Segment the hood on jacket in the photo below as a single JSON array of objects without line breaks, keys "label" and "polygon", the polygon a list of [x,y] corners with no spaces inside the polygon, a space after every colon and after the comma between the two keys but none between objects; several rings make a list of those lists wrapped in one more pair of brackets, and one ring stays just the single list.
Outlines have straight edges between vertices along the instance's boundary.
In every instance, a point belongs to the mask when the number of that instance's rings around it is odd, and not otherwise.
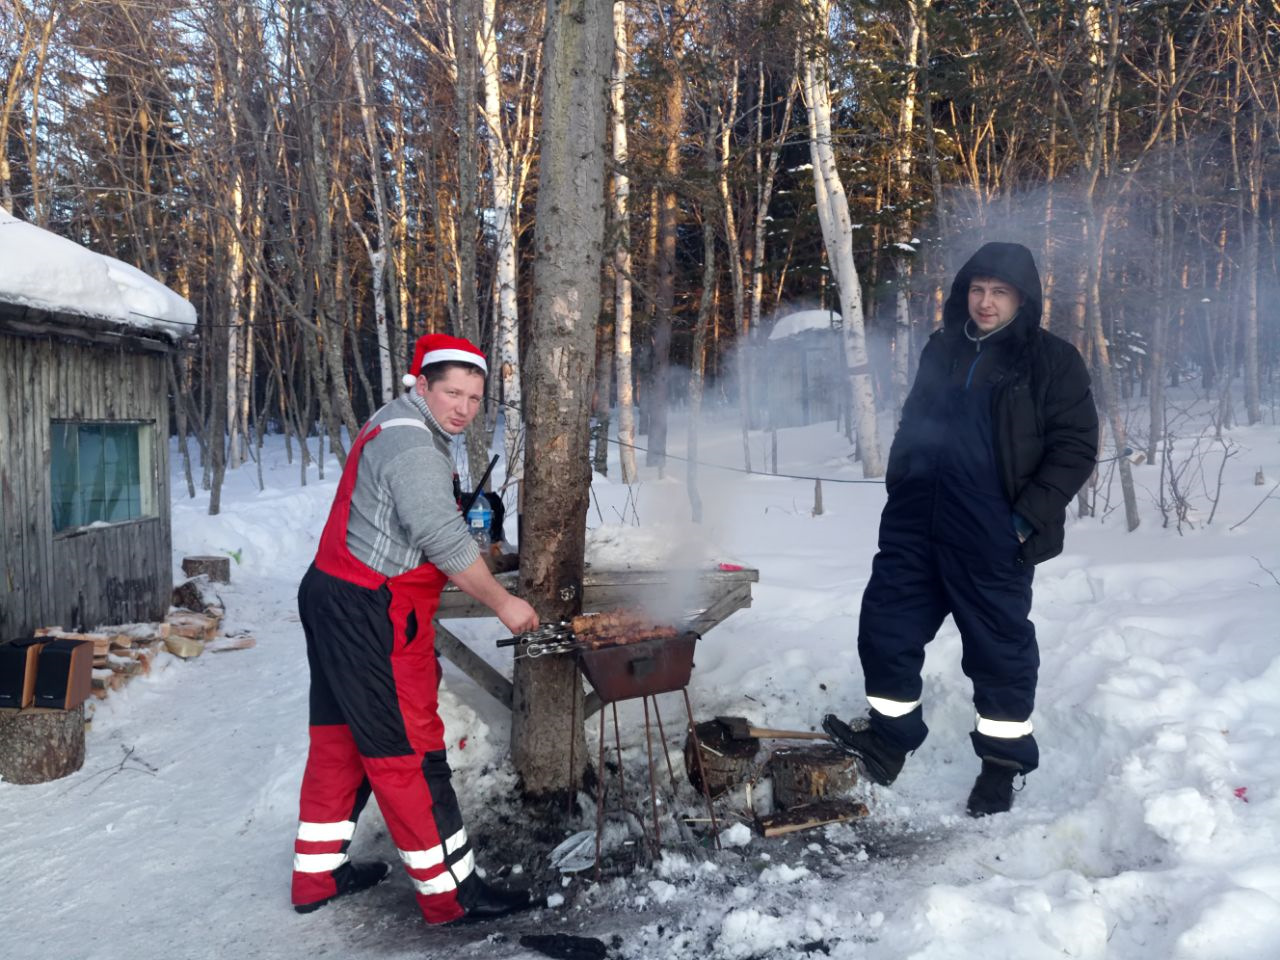
[{"label": "hood on jacket", "polygon": [[983,245],[958,271],[944,307],[944,328],[958,334],[969,319],[968,302],[968,291],[971,280],[975,277],[990,276],[1014,285],[1025,297],[1024,302],[1010,325],[1023,331],[1040,326],[1042,311],[1042,290],[1040,277],[1032,254],[1028,248],[1018,243],[991,242]]}]

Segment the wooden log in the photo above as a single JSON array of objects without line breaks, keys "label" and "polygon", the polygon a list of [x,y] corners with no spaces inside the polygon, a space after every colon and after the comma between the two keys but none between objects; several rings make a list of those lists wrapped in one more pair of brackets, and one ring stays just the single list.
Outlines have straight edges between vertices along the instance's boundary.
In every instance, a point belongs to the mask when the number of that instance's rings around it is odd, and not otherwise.
[{"label": "wooden log", "polygon": [[759,740],[734,740],[729,737],[723,724],[713,720],[695,725],[700,751],[695,749],[693,736],[687,736],[684,749],[685,769],[690,782],[700,792],[703,787],[703,778],[699,771],[698,753],[701,752],[701,768],[705,773],[707,790],[712,798],[718,797],[734,786],[752,779],[760,770],[756,762]]},{"label": "wooden log", "polygon": [[124,677],[131,677],[143,673],[143,665],[135,659],[127,657],[109,656],[107,660],[107,667],[115,674]]},{"label": "wooden log", "polygon": [[19,784],[37,784],[64,777],[81,768],[85,758],[85,727],[83,706],[67,710],[51,710],[33,709],[0,712],[0,778],[7,782]]},{"label": "wooden log", "polygon": [[99,632],[111,634],[119,638],[127,638],[132,643],[145,643],[165,639],[171,634],[171,626],[166,622],[162,621],[154,623],[136,623],[99,627]]},{"label": "wooden log", "polygon": [[779,808],[786,809],[832,798],[844,793],[857,783],[858,775],[854,759],[836,747],[829,745],[779,748],[772,753],[769,763],[773,781],[774,801]]},{"label": "wooden log", "polygon": [[35,635],[53,640],[72,640],[90,642],[94,645],[94,657],[106,655],[110,651],[113,641],[113,636],[105,633],[95,633],[66,631],[59,627],[43,627],[36,630]]},{"label": "wooden log", "polygon": [[758,818],[757,827],[764,837],[771,837],[866,817],[870,813],[864,803],[846,800],[829,800],[794,807]]},{"label": "wooden log", "polygon": [[167,621],[171,629],[170,638],[175,636],[204,641],[211,639],[216,633],[220,620],[207,614],[188,611],[172,611],[168,616]]},{"label": "wooden log", "polygon": [[218,637],[205,644],[205,653],[219,653],[239,650],[250,649],[256,646],[256,639],[251,636],[243,635],[231,637]]},{"label": "wooden log", "polygon": [[223,602],[205,573],[191,578],[175,586],[172,593],[172,606],[198,612],[214,614],[219,617],[223,616],[224,608]]},{"label": "wooden log", "polygon": [[206,575],[210,581],[221,583],[230,583],[230,556],[193,556],[183,558],[181,565],[183,572],[189,577],[195,577],[201,575]]},{"label": "wooden log", "polygon": [[169,638],[165,641],[167,652],[183,659],[190,659],[200,656],[204,650],[204,643],[200,640],[176,635]]},{"label": "wooden log", "polygon": [[108,667],[106,668],[93,668],[90,687],[94,690],[110,691],[119,690],[125,682],[125,678]]}]

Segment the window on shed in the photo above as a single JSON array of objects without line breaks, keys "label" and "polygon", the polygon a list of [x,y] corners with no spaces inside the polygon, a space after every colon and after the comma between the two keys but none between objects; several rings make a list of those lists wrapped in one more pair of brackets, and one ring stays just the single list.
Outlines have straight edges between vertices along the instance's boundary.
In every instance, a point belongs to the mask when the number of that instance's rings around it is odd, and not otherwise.
[{"label": "window on shed", "polygon": [[100,523],[114,523],[155,515],[155,480],[153,466],[154,424],[135,422],[86,422],[54,421],[51,425],[51,492],[54,532]]}]

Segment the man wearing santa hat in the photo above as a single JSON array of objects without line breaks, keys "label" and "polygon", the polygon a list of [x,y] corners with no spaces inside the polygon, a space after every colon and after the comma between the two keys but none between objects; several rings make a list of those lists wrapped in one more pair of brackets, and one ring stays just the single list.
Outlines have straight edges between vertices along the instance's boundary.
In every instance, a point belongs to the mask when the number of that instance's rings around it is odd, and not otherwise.
[{"label": "man wearing santa hat", "polygon": [[483,353],[465,339],[432,333],[418,340],[405,394],[378,410],[354,440],[315,560],[300,583],[299,602],[310,670],[310,748],[303,779],[292,881],[292,900],[298,913],[307,913],[335,898],[374,886],[389,875],[388,863],[350,861],[347,852],[359,815],[372,790],[413,885],[420,908],[429,924],[490,919],[530,906],[528,893],[491,888],[476,873],[472,848],[451,783],[437,696],[440,672],[431,625],[447,580],[490,608],[513,634],[537,628],[539,619],[530,604],[508,593],[492,576],[469,533],[455,498],[450,441],[473,421],[483,400],[487,366]]}]

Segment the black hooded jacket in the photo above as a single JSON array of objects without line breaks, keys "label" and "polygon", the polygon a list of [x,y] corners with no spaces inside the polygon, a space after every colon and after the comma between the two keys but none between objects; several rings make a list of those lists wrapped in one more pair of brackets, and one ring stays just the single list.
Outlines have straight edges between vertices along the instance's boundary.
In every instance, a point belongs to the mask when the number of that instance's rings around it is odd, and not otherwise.
[{"label": "black hooded jacket", "polygon": [[1094,470],[1098,441],[1098,419],[1090,388],[1090,378],[1079,352],[1069,343],[1041,328],[1042,284],[1030,250],[1014,243],[987,243],[959,270],[944,308],[944,324],[927,342],[890,451],[886,480],[891,499],[896,486],[910,471],[911,453],[930,426],[927,419],[962,362],[974,358],[976,346],[964,331],[969,320],[968,291],[971,278],[989,276],[1012,284],[1025,295],[1025,301],[1008,326],[990,337],[989,355],[982,358],[981,376],[992,388],[991,419],[994,449],[1002,486],[1012,510],[1025,519],[1035,531],[1021,546],[1020,559],[1034,565],[1062,552],[1066,507]]}]

